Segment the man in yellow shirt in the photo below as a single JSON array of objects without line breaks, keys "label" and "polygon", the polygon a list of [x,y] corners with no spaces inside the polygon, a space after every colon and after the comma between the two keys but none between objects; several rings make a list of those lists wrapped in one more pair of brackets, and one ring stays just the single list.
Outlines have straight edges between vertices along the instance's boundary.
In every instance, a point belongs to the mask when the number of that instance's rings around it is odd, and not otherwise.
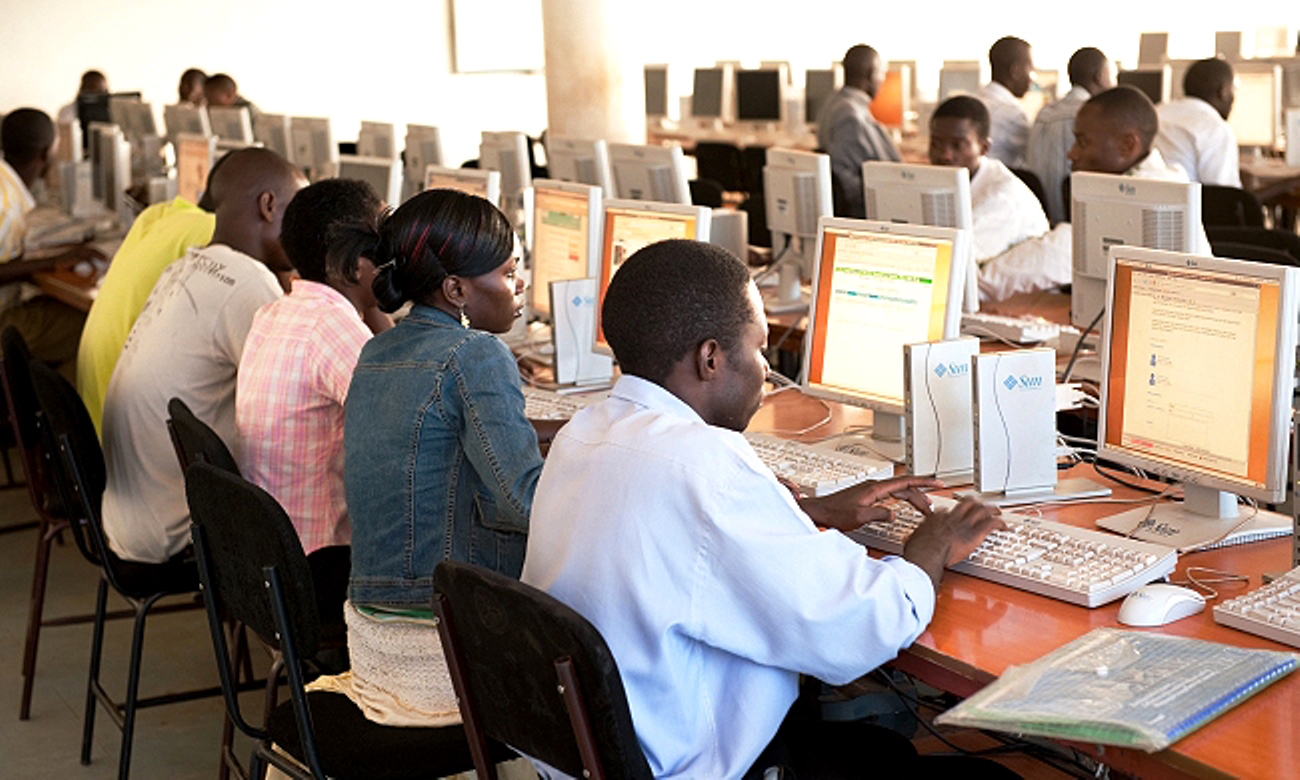
[{"label": "man in yellow shirt", "polygon": [[111,263],[87,317],[77,354],[77,387],[98,430],[101,426],[104,401],[111,376],[133,325],[163,270],[186,253],[189,248],[210,244],[215,225],[215,215],[180,198],[152,205],[138,216]]}]

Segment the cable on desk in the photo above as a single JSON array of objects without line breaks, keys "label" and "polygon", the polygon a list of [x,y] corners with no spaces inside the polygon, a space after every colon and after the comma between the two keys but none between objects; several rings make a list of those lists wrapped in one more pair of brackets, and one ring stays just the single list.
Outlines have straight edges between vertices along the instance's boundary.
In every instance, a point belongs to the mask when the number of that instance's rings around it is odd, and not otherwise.
[{"label": "cable on desk", "polygon": [[1093,466],[1095,472],[1102,477],[1129,488],[1143,492],[1155,494],[1163,496],[1169,491],[1168,487],[1162,489],[1158,489],[1133,482],[1123,478],[1116,473],[1109,472],[1102,469],[1100,461],[1094,461]]},{"label": "cable on desk", "polygon": [[[1217,599],[1220,594],[1211,584],[1237,583],[1244,587],[1250,582],[1248,576],[1206,567],[1195,566],[1185,569],[1185,580],[1169,580],[1172,584],[1181,585],[1187,585],[1207,593],[1207,600]],[[1208,578],[1201,577],[1198,573],[1212,575]]]},{"label": "cable on desk", "polygon": [[[801,436],[830,423],[833,418],[833,413],[828,403],[821,399],[808,396],[819,403],[825,411],[824,416],[818,422],[800,429],[774,429],[755,432],[790,436]],[[798,385],[792,385],[781,387],[765,394],[765,399],[778,394],[791,391],[802,392]]]},{"label": "cable on desk", "polygon": [[1081,352],[1085,339],[1096,327],[1106,310],[1104,306],[1097,314],[1085,330],[1080,334],[1073,351],[1061,378],[1061,383],[1068,383]]}]

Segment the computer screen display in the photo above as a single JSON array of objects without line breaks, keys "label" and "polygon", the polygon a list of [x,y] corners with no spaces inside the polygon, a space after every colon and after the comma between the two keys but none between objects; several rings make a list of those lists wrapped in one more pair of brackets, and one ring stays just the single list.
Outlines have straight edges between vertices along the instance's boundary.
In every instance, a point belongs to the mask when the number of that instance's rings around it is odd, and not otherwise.
[{"label": "computer screen display", "polygon": [[775,68],[758,70],[740,70],[735,73],[736,117],[738,121],[777,122],[782,121],[783,97],[783,88],[787,78],[785,69]]},{"label": "computer screen display", "polygon": [[1117,76],[1117,85],[1133,87],[1144,93],[1152,102],[1157,104],[1168,101],[1170,95],[1171,69],[1167,66],[1118,71]]},{"label": "computer screen display", "polygon": [[624,200],[642,200],[669,203],[690,204],[687,163],[682,149],[676,146],[609,144],[608,150],[614,181],[614,196]]},{"label": "computer screen display", "polygon": [[805,71],[805,121],[809,124],[816,124],[822,107],[829,98],[843,86],[843,77],[842,68],[837,66],[831,69],[809,69]]},{"label": "computer screen display", "polygon": [[432,166],[427,166],[424,178],[424,189],[452,189],[482,197],[496,205],[500,200],[500,176],[499,172],[476,169],[452,169]]},{"label": "computer screen display", "polygon": [[647,65],[644,69],[645,111],[647,118],[654,119],[668,116],[668,74],[666,65]]},{"label": "computer screen display", "polygon": [[1282,81],[1281,68],[1275,64],[1239,62],[1234,67],[1236,78],[1235,99],[1228,120],[1239,146],[1254,147],[1271,150],[1278,146],[1283,108],[1282,103]]},{"label": "computer screen display", "polygon": [[691,100],[691,112],[693,117],[724,119],[724,102],[726,75],[726,69],[719,67],[717,68],[695,68],[693,79],[693,92]]},{"label": "computer screen display", "polygon": [[810,393],[900,416],[904,407],[904,345],[957,336],[963,284],[956,247],[957,230],[867,221],[826,218],[822,219],[809,328],[805,341],[805,390]]},{"label": "computer screen display", "polygon": [[601,190],[597,187],[538,179],[534,184],[534,196],[532,242],[532,278],[530,291],[532,313],[547,320],[550,314],[549,282],[594,277],[599,273],[600,239],[603,224],[601,217]]},{"label": "computer screen display", "polygon": [[401,203],[401,162],[389,158],[340,155],[338,166],[338,178],[359,180],[366,182],[387,205],[395,207]]},{"label": "computer screen display", "polygon": [[[656,242],[671,239],[691,239],[708,242],[710,236],[711,214],[709,208],[675,204],[619,200],[606,200],[604,204],[604,223],[598,282],[598,298],[601,303],[610,281],[624,261],[639,249]],[[595,348],[606,355],[611,353],[597,321]]]}]

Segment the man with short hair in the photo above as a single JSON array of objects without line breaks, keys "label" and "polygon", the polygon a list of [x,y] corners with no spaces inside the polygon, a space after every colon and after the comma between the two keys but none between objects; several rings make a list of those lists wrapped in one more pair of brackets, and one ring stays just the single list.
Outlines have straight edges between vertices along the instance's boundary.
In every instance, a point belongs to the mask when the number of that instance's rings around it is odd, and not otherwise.
[{"label": "man with short hair", "polygon": [[987,156],[990,147],[988,111],[981,101],[973,97],[961,95],[950,98],[938,106],[931,117],[929,155],[931,164],[965,168],[969,171],[972,208],[973,258],[979,265],[1027,239],[1047,233],[1049,225],[1039,200],[1026,184],[1000,161]]},{"label": "man with short hair", "polygon": [[1068,204],[1064,203],[1062,187],[1070,172],[1068,154],[1074,143],[1073,125],[1076,113],[1090,97],[1113,87],[1114,83],[1111,65],[1104,53],[1094,47],[1085,47],[1076,51],[1069,60],[1067,70],[1071,85],[1070,91],[1060,99],[1040,110],[1035,119],[1029,135],[1025,167],[1038,177],[1044,189],[1047,205],[1047,215],[1052,225],[1068,220]]},{"label": "man with short hair", "polygon": [[[828,777],[824,763],[846,753],[859,774],[866,759],[881,777],[928,776],[908,742],[890,731],[858,724],[842,735],[830,724],[782,723],[796,698],[801,673],[835,684],[848,683],[892,658],[922,632],[935,611],[935,592],[945,566],[962,559],[1001,523],[993,510],[968,500],[950,512],[932,512],[916,489],[938,484],[916,476],[864,484],[821,498],[795,498],[762,463],[741,434],[764,399],[766,327],[760,295],[742,262],[718,247],[683,239],[652,244],[633,254],[613,278],[602,305],[602,328],[624,372],[608,399],[578,412],[557,434],[536,489],[522,580],[553,595],[594,623],[616,659],[640,745],[656,778],[760,776],[769,763],[755,760],[786,750],[797,777]],[[874,503],[893,495],[913,501],[929,515],[907,541],[903,555],[876,560],[840,532],[889,513]]]},{"label": "man with short hair", "polygon": [[1168,163],[1181,166],[1191,180],[1206,184],[1240,188],[1239,152],[1235,134],[1227,121],[1235,99],[1235,77],[1231,64],[1221,59],[1205,59],[1193,63],[1184,74],[1184,97],[1157,106],[1160,128],[1154,143]]},{"label": "man with short hair", "polygon": [[189,68],[183,72],[178,85],[178,103],[199,106],[203,105],[205,100],[204,90],[207,77],[203,70],[195,68]]},{"label": "man with short hair", "polygon": [[85,318],[83,313],[42,294],[40,289],[28,283],[30,274],[72,266],[79,262],[102,258],[102,254],[85,243],[61,252],[36,258],[27,257],[25,246],[29,214],[37,205],[29,187],[47,174],[56,140],[54,125],[43,111],[31,108],[19,108],[6,115],[0,127],[0,146],[4,149],[0,163],[0,329],[12,325],[20,332],[35,358],[53,366],[71,381],[74,376],[76,351]]},{"label": "man with short hair", "polygon": [[1032,84],[1034,70],[1031,47],[1027,42],[1017,37],[1007,36],[996,41],[990,49],[991,81],[981,89],[979,97],[989,109],[991,124],[991,144],[989,156],[1002,162],[1010,168],[1023,168],[1030,126],[1028,117],[1018,101],[1026,94]]},{"label": "man with short hair", "polygon": [[291,270],[278,241],[285,207],[305,182],[300,173],[272,150],[251,148],[230,152],[209,183],[217,217],[210,245],[192,249],[163,272],[133,327],[112,376],[105,401],[103,427],[106,483],[102,506],[103,523],[111,550],[126,561],[161,563],[181,553],[189,543],[189,514],[179,465],[165,425],[168,401],[176,396],[218,433],[232,451],[238,452],[235,422],[235,380],[244,342],[256,310],[282,293],[274,272]]},{"label": "man with short hair", "polygon": [[[101,71],[92,69],[83,73],[79,82],[78,97],[107,94],[109,89],[106,77]],[[57,122],[62,123],[70,123],[79,121],[78,106],[79,101],[75,100],[61,108],[57,113]]]},{"label": "man with short hair", "polygon": [[243,107],[248,109],[251,117],[255,118],[260,112],[253,103],[240,94],[235,80],[226,73],[218,73],[207,77],[203,85],[203,92],[205,100],[208,106],[224,107]]},{"label": "man with short hair", "polygon": [[859,44],[848,49],[842,61],[845,86],[826,101],[818,116],[818,146],[830,156],[833,182],[834,213],[839,216],[863,218],[865,214],[861,164],[869,160],[900,161],[900,155],[887,131],[872,115],[870,105],[884,80],[885,68],[878,53],[870,46]]}]

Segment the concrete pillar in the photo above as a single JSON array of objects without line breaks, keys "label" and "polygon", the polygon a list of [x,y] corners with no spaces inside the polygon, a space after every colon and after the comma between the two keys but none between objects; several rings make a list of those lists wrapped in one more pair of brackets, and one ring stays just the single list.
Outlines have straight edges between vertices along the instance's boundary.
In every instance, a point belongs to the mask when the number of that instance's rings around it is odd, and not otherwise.
[{"label": "concrete pillar", "polygon": [[632,31],[632,20],[623,0],[542,0],[549,135],[641,144],[645,142],[643,64],[620,52],[620,44]]}]

